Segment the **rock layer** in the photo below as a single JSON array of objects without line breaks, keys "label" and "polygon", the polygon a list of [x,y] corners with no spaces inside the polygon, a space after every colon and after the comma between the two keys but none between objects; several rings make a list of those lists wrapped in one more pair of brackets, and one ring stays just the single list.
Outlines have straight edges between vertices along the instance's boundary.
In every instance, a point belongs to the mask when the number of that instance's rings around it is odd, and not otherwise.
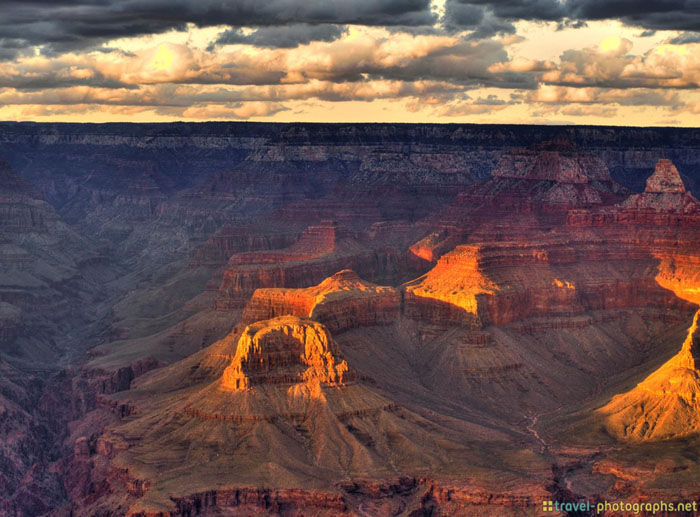
[{"label": "rock layer", "polygon": [[357,241],[349,230],[332,221],[322,221],[321,224],[308,227],[295,244],[282,250],[274,251],[236,254],[230,258],[218,292],[217,307],[222,310],[237,307],[243,307],[256,289],[268,287],[304,287],[316,284],[335,272],[347,268],[355,270],[362,274],[375,275],[378,264],[375,252]]},{"label": "rock layer", "polygon": [[673,256],[677,251],[664,246],[645,248],[621,236],[604,238],[585,233],[578,236],[553,234],[547,238],[525,242],[509,242],[462,245],[441,257],[436,266],[423,277],[405,286],[405,314],[410,317],[435,323],[467,325],[479,328],[485,325],[503,325],[528,318],[578,315],[590,310],[661,306],[686,310],[690,305],[659,285],[656,277],[661,274],[659,258]]},{"label": "rock layer", "polygon": [[326,279],[316,286],[303,289],[259,289],[255,291],[242,316],[242,322],[249,323],[287,314],[310,318],[326,325],[331,332],[335,333],[352,328],[363,326],[390,324],[400,316],[400,294],[395,288],[374,285],[364,281],[353,270],[343,270]]},{"label": "rock layer", "polygon": [[574,208],[609,204],[618,199],[626,190],[613,180],[605,163],[598,157],[581,151],[565,140],[512,151],[503,155],[492,172],[492,178],[461,198],[461,203],[484,203],[488,206],[501,207],[507,206],[518,211],[559,211]]}]

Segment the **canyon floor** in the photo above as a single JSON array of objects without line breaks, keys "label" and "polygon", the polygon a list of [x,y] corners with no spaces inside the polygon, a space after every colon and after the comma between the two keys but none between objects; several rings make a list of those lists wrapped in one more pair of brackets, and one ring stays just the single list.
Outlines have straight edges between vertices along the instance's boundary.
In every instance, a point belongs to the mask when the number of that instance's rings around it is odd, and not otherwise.
[{"label": "canyon floor", "polygon": [[167,516],[282,515],[337,516],[540,515],[544,503],[700,501],[700,131],[634,128],[400,125],[208,124],[0,124],[0,516]]}]

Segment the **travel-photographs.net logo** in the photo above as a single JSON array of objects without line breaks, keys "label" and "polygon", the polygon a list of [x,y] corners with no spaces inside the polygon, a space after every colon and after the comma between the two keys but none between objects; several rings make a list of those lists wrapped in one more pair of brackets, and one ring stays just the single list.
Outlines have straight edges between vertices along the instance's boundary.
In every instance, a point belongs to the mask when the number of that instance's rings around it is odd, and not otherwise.
[{"label": "travel-photographs.net logo", "polygon": [[699,505],[697,501],[687,502],[611,502],[606,501],[600,502],[582,501],[576,502],[542,501],[542,511],[547,513],[552,512],[583,512],[600,514],[629,515],[646,515],[667,514],[670,512],[683,512],[686,514],[692,512],[693,515],[697,515]]}]

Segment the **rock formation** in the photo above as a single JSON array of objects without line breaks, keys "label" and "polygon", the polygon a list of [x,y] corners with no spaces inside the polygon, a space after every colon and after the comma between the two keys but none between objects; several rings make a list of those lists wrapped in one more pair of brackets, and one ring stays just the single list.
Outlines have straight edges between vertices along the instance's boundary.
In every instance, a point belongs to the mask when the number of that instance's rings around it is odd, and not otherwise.
[{"label": "rock formation", "polygon": [[314,409],[314,404],[321,403],[337,416],[370,413],[392,407],[391,403],[355,383],[357,375],[342,358],[337,345],[326,327],[317,322],[292,316],[283,316],[250,324],[243,330],[237,342],[235,353],[219,379],[187,399],[184,410],[188,415],[237,422],[272,421],[278,419],[305,420]]},{"label": "rock formation", "polygon": [[194,252],[191,262],[191,266],[209,265],[207,266],[221,267],[225,266],[231,256],[237,253],[263,251],[286,248],[294,244],[300,236],[286,232],[270,232],[266,234],[255,228],[223,228],[211,237]]},{"label": "rock formation", "polygon": [[[241,335],[233,334],[191,358],[152,373],[149,378],[141,379],[127,396],[135,416],[102,436],[97,449],[111,460],[110,490],[128,489],[129,512],[179,511],[178,507],[218,479],[215,500],[205,503],[219,509],[261,505],[249,485],[251,477],[273,490],[289,506],[306,510],[315,507],[347,511],[354,505],[338,483],[350,476],[361,486],[373,486],[387,478],[402,477],[407,470],[440,468],[442,483],[461,470],[458,459],[469,455],[479,465],[475,470],[487,472],[494,453],[484,453],[454,441],[455,433],[400,407],[357,380],[354,370],[344,362],[333,339],[323,324],[289,315],[248,325]],[[204,363],[212,365],[220,359],[229,364],[222,370],[210,367],[202,378],[193,373]],[[105,502],[85,500],[83,508],[97,512]],[[237,337],[235,354],[228,348]],[[469,497],[454,507],[464,509]],[[179,446],[185,447],[180,453],[171,454]],[[251,491],[249,498],[241,490]],[[165,391],[169,393],[155,403]]]},{"label": "rock formation", "polygon": [[250,389],[256,385],[276,384],[315,383],[326,385],[343,385],[356,376],[354,372],[349,372],[346,361],[336,362],[339,352],[329,332],[319,323],[304,322],[292,316],[263,321],[246,327],[239,341],[235,356],[231,364],[224,372],[222,379],[222,387],[237,391]]},{"label": "rock formation", "polygon": [[605,416],[605,425],[607,432],[621,440],[632,441],[666,440],[700,433],[700,329],[699,324],[700,310],[695,315],[680,352],[674,356],[629,392],[616,396],[598,412]]},{"label": "rock formation", "polygon": [[[686,189],[678,171],[671,161],[667,159],[660,159],[657,163],[653,174],[647,179],[645,193],[685,193]],[[677,205],[676,209],[681,206]]]},{"label": "rock formation", "polygon": [[217,307],[222,310],[238,307],[243,307],[256,289],[268,287],[303,287],[316,284],[336,271],[346,268],[354,269],[361,274],[376,275],[375,253],[355,239],[351,232],[333,221],[323,221],[318,225],[311,226],[304,231],[298,241],[288,248],[266,252],[256,252],[236,254],[230,258],[219,289]]},{"label": "rock formation", "polygon": [[671,161],[666,159],[662,159],[657,162],[654,173],[647,178],[647,183],[644,192],[632,195],[623,201],[614,206],[596,210],[571,210],[568,215],[568,223],[573,226],[604,226],[614,224],[645,226],[697,227],[700,222],[700,202],[687,191],[678,171]]},{"label": "rock formation", "polygon": [[474,190],[463,195],[461,202],[483,203],[501,208],[505,206],[522,211],[543,210],[562,210],[608,204],[617,200],[626,190],[613,180],[607,167],[601,159],[593,155],[582,152],[567,142],[553,142],[526,149],[520,149],[504,154],[492,172],[492,179],[478,186]]},{"label": "rock formation", "polygon": [[585,233],[577,236],[553,231],[548,237],[522,242],[493,242],[459,246],[441,257],[436,266],[422,277],[405,285],[405,314],[409,317],[435,323],[464,325],[479,328],[485,325],[500,325],[535,317],[566,317],[582,314],[587,311],[659,306],[667,307],[688,308],[688,304],[658,284],[656,276],[661,274],[658,265],[660,257],[669,256],[675,251],[663,248],[647,249],[621,238],[616,242]]},{"label": "rock formation", "polygon": [[5,160],[0,159],[0,192],[5,196],[26,196],[32,198],[39,198],[40,196],[39,191],[29,182],[17,174]]},{"label": "rock formation", "polygon": [[242,322],[248,323],[288,314],[312,319],[325,324],[333,334],[350,328],[380,324],[390,324],[399,317],[400,307],[400,297],[397,289],[372,284],[362,280],[353,270],[343,270],[329,277],[316,286],[303,289],[285,289],[273,288],[256,290],[243,313]]},{"label": "rock formation", "polygon": [[11,342],[21,333],[23,328],[21,310],[17,307],[6,302],[0,302],[0,344]]},{"label": "rock formation", "polygon": [[653,174],[648,178],[644,192],[640,194],[634,194],[619,205],[622,209],[637,210],[647,210],[700,215],[700,203],[687,191],[678,171],[671,161],[667,159],[661,159],[657,163]]},{"label": "rock formation", "polygon": [[48,226],[57,221],[58,217],[52,207],[42,199],[40,193],[28,182],[16,174],[6,162],[0,160],[0,231],[14,234],[25,231],[37,231],[46,232]]},{"label": "rock formation", "polygon": [[483,274],[479,265],[480,251],[476,246],[460,246],[454,250],[441,257],[436,266],[422,278],[405,286],[405,311],[407,316],[426,320],[434,323],[453,324],[467,324],[477,327],[481,326],[478,309],[477,296],[482,294],[493,293],[498,290],[497,284]]}]

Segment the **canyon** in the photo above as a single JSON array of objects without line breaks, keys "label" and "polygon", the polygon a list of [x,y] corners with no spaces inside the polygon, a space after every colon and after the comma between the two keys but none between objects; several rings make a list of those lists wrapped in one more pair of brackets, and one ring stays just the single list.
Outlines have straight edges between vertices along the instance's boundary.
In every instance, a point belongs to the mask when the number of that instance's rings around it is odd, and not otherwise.
[{"label": "canyon", "polygon": [[0,467],[0,515],[14,516],[420,515],[519,515],[536,513],[544,501],[700,500],[699,342],[700,266],[700,131],[688,129],[363,124],[0,124]]}]

